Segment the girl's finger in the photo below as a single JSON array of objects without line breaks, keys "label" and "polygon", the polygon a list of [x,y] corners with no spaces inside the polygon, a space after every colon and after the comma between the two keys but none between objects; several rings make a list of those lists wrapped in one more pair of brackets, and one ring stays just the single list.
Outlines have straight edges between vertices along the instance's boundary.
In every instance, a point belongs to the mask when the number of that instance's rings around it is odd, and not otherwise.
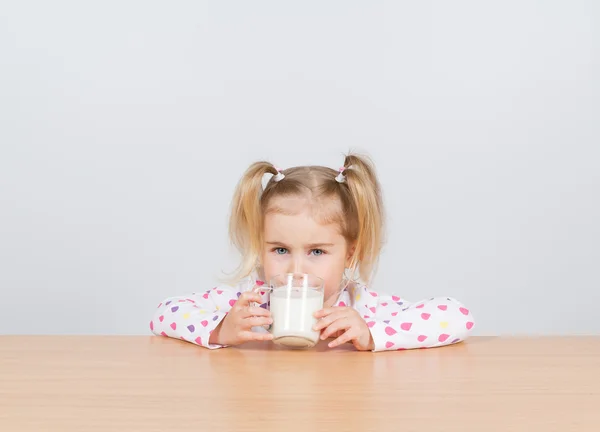
[{"label": "girl's finger", "polygon": [[272,318],[268,317],[250,317],[242,320],[242,324],[243,328],[259,327],[260,326],[269,325],[273,322]]},{"label": "girl's finger", "polygon": [[338,320],[346,315],[346,311],[342,310],[337,310],[339,311],[335,311],[320,319],[317,322],[313,327],[314,331],[319,331],[324,328],[330,326],[334,321]]},{"label": "girl's finger", "polygon": [[346,308],[338,307],[330,307],[328,308],[324,308],[314,313],[313,316],[318,319],[318,318],[322,318],[332,314],[340,311],[341,310],[345,309]]},{"label": "girl's finger", "polygon": [[255,302],[260,303],[262,300],[261,296],[257,293],[253,292],[245,292],[240,295],[234,306],[240,310],[246,307],[250,306],[250,302]]},{"label": "girl's finger", "polygon": [[341,330],[345,330],[351,327],[351,322],[345,317],[341,317],[332,323],[326,328],[322,331],[321,335],[321,339],[324,340],[328,338],[331,335]]},{"label": "girl's finger", "polygon": [[262,333],[250,331],[241,331],[238,336],[243,342],[254,341],[268,341],[273,339],[273,335],[270,333]]},{"label": "girl's finger", "polygon": [[241,315],[239,315],[243,318],[246,318],[255,316],[270,317],[272,313],[268,310],[257,306],[249,306],[240,311]]},{"label": "girl's finger", "polygon": [[343,344],[349,342],[354,339],[355,336],[353,336],[354,333],[352,328],[350,328],[340,336],[335,339],[328,344],[328,347],[333,348],[335,347]]}]

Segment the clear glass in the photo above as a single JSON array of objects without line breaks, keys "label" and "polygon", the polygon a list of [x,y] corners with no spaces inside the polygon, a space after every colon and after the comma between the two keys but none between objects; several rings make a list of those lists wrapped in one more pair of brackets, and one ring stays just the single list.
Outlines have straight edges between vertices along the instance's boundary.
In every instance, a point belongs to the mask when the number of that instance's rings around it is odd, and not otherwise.
[{"label": "clear glass", "polygon": [[314,331],[313,327],[317,321],[313,314],[323,308],[324,286],[324,280],[314,275],[300,273],[288,273],[275,276],[270,281],[270,294],[269,307],[273,321],[269,331],[273,334],[273,343],[294,348],[308,348],[316,345],[319,339],[320,332]]}]

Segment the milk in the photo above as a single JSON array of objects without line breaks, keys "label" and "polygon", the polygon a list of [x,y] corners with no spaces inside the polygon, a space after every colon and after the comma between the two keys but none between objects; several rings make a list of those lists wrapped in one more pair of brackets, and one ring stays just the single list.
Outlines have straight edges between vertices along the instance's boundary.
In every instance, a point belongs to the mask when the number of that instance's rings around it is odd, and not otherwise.
[{"label": "milk", "polygon": [[294,338],[300,338],[304,339],[307,346],[315,345],[319,338],[320,332],[311,330],[317,321],[312,315],[323,307],[323,294],[322,290],[316,290],[309,287],[305,288],[288,289],[286,286],[272,291],[270,295],[270,310],[272,315],[273,323],[270,330],[273,335],[273,339],[276,344],[279,338],[285,338],[280,342],[289,346],[292,343],[284,343],[284,340],[293,342]]}]

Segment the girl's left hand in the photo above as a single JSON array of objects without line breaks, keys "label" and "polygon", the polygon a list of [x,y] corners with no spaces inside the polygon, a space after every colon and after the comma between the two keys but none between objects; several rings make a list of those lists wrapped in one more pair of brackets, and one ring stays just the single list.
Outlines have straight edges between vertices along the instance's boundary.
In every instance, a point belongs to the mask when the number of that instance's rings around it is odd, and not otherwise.
[{"label": "girl's left hand", "polygon": [[324,340],[332,336],[339,336],[327,345],[331,348],[335,347],[347,342],[352,342],[356,349],[362,351],[366,351],[374,349],[374,344],[370,330],[366,323],[357,311],[350,307],[330,307],[318,311],[313,315],[319,320],[314,327],[314,331],[321,331],[321,339]]}]

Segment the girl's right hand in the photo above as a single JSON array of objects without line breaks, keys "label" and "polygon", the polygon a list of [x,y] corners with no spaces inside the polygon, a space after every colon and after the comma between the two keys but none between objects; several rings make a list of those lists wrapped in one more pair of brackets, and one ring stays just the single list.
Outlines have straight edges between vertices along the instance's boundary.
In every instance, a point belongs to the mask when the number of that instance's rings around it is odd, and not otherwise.
[{"label": "girl's right hand", "polygon": [[265,341],[272,340],[273,336],[269,333],[258,333],[252,331],[252,327],[268,325],[272,324],[271,311],[252,304],[262,302],[261,296],[256,291],[243,292],[227,315],[210,336],[209,343],[229,346],[238,345],[250,341]]}]

